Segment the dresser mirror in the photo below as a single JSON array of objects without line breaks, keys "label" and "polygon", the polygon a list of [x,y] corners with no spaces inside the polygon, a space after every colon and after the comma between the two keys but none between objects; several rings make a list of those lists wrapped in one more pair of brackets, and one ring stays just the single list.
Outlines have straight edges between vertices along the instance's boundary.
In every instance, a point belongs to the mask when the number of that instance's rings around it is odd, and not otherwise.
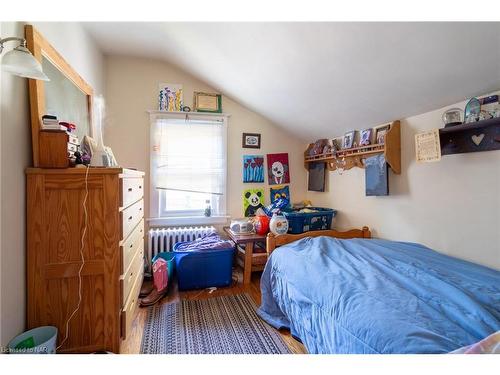
[{"label": "dresser mirror", "polygon": [[28,48],[37,60],[41,62],[44,73],[49,77],[50,81],[44,81],[29,79],[29,85],[33,162],[34,167],[44,166],[39,160],[53,160],[56,156],[46,154],[53,152],[53,148],[47,146],[52,140],[41,142],[41,130],[42,116],[47,114],[56,115],[59,121],[65,121],[76,125],[76,130],[73,134],[81,142],[86,134],[92,136],[92,105],[93,89],[69,64],[41,34],[31,25],[25,25],[25,32]]}]

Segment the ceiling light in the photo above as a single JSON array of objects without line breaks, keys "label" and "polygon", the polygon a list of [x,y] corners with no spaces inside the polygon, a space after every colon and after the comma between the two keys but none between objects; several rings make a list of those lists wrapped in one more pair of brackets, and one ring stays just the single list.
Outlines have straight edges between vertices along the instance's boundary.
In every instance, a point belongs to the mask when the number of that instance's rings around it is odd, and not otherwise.
[{"label": "ceiling light", "polygon": [[12,50],[6,53],[3,57],[1,65],[3,71],[22,77],[47,81],[51,80],[44,74],[41,65],[39,61],[35,59],[35,58],[26,47],[26,43],[25,39],[13,37],[2,39],[0,39],[0,55],[3,50],[3,44],[6,42],[15,40],[20,42],[20,45]]}]

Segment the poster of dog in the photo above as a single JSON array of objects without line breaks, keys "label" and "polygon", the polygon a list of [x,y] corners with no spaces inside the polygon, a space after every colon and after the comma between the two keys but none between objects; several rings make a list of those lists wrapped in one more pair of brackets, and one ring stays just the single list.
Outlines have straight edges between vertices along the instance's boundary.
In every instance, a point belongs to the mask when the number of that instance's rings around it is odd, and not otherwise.
[{"label": "poster of dog", "polygon": [[289,168],[288,153],[280,153],[276,154],[267,154],[268,181],[269,185],[277,185],[286,184],[290,183],[290,173]]}]

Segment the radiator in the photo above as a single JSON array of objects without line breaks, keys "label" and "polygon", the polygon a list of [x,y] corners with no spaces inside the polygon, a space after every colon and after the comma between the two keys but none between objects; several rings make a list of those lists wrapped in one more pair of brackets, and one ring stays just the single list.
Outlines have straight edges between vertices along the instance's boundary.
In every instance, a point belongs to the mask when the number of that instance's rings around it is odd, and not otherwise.
[{"label": "radiator", "polygon": [[150,229],[148,233],[148,261],[150,264],[153,257],[160,252],[166,252],[171,251],[175,243],[180,242],[191,241],[216,231],[215,227],[211,226],[200,226],[198,227],[183,227],[155,228]]}]

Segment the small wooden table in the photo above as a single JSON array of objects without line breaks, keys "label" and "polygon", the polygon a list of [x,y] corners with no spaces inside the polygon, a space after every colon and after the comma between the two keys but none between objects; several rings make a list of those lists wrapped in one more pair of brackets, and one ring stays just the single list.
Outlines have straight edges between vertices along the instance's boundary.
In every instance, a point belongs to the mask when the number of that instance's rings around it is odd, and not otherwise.
[{"label": "small wooden table", "polygon": [[[224,227],[224,230],[232,241],[236,243],[236,260],[243,268],[243,284],[249,284],[251,280],[251,273],[255,271],[261,271],[263,270],[267,260],[267,253],[265,250],[266,235],[250,234],[234,234],[228,227]],[[264,252],[254,252],[254,249],[259,246]]]}]

